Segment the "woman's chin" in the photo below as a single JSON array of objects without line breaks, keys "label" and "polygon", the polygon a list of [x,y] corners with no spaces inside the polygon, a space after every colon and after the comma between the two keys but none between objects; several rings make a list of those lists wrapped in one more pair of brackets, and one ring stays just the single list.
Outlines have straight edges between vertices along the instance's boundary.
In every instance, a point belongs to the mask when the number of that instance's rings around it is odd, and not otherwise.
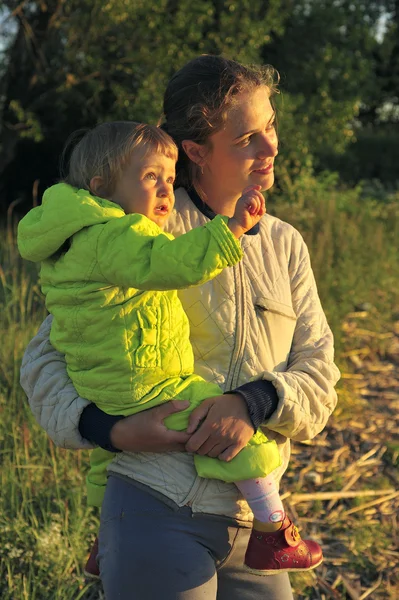
[{"label": "woman's chin", "polygon": [[250,184],[254,184],[261,186],[261,192],[266,191],[270,189],[274,184],[274,172],[273,172],[263,175],[257,174],[256,172],[255,177],[251,177],[251,181]]}]

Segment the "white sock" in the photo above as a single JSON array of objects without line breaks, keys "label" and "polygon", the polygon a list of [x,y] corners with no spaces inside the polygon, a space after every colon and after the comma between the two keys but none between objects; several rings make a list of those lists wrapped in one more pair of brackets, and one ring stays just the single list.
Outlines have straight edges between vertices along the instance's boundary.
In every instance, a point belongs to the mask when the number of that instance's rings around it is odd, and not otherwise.
[{"label": "white sock", "polygon": [[236,482],[234,482],[248,503],[256,519],[263,523],[277,523],[283,521],[285,517],[285,513],[275,480],[271,473],[267,477]]}]

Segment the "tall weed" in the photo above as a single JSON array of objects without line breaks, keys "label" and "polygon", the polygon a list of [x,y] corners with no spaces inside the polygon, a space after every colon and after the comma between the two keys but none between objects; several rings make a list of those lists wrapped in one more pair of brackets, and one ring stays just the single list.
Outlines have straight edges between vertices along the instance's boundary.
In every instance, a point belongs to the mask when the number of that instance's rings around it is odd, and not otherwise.
[{"label": "tall weed", "polygon": [[86,505],[84,495],[84,466],[88,460],[78,452],[69,452],[55,448],[34,420],[19,382],[19,369],[23,351],[46,315],[35,268],[20,259],[15,242],[15,225],[10,224],[0,237],[0,483],[2,492],[0,500],[0,597],[4,600],[45,600],[52,598],[62,600],[75,600],[84,594],[86,588],[80,574],[90,535],[94,536],[96,522]]}]

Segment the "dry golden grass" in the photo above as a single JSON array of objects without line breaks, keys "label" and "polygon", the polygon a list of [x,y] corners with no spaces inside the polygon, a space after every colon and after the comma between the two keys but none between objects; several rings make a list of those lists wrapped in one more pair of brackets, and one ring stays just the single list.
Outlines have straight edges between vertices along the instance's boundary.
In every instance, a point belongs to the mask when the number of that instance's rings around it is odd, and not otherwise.
[{"label": "dry golden grass", "polygon": [[[398,597],[398,542],[397,525],[398,503],[398,418],[399,270],[397,243],[399,228],[399,199],[393,195],[382,204],[362,197],[359,190],[340,192],[311,178],[293,190],[294,203],[272,195],[275,213],[298,227],[308,243],[322,300],[337,339],[338,361],[344,375],[339,388],[340,403],[326,430],[309,444],[294,444],[291,466],[283,482],[287,507],[306,534],[321,541],[327,560],[313,573],[292,577],[297,599],[393,600]],[[55,448],[34,420],[18,382],[20,361],[25,347],[37,329],[45,314],[35,269],[20,260],[15,247],[15,230],[10,217],[9,226],[0,238],[0,477],[2,493],[0,503],[0,597],[4,600],[92,600],[101,598],[99,586],[85,584],[82,575],[82,565],[98,526],[98,516],[86,507],[84,478],[88,455],[80,451],[70,452]],[[375,495],[360,495],[363,490]]]}]

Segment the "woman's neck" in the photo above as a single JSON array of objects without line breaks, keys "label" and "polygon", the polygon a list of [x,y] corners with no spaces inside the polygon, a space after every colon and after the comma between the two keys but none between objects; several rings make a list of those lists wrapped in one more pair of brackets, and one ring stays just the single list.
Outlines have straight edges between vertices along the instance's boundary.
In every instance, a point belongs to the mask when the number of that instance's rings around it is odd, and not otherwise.
[{"label": "woman's neck", "polygon": [[234,215],[236,204],[240,196],[241,195],[235,195],[225,190],[218,189],[215,185],[210,185],[205,181],[201,181],[198,186],[195,187],[199,195],[214,213],[230,217]]}]

